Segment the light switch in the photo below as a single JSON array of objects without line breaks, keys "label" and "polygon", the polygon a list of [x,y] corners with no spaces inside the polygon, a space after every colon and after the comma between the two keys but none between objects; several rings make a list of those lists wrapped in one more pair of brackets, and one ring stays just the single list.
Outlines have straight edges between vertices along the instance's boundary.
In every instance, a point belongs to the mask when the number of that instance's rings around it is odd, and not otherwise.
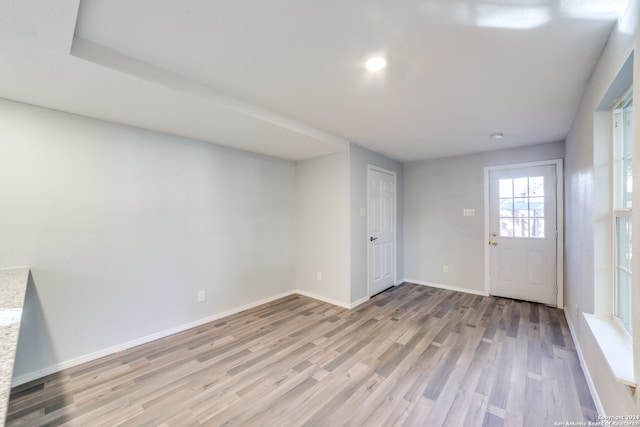
[{"label": "light switch", "polygon": [[463,212],[463,216],[471,216],[469,217],[475,216],[475,209],[464,209]]}]

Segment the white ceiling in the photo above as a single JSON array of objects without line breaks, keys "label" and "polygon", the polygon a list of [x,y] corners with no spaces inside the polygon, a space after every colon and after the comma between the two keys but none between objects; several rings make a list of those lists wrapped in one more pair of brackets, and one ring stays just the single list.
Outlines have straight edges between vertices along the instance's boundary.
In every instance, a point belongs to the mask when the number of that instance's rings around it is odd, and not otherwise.
[{"label": "white ceiling", "polygon": [[[349,140],[402,161],[440,157],[565,139],[593,67],[626,0],[135,0],[0,0],[0,97],[296,160],[344,150]],[[385,55],[389,66],[380,74],[371,74],[362,65],[373,55]],[[498,142],[488,137],[496,131],[506,136]]]}]

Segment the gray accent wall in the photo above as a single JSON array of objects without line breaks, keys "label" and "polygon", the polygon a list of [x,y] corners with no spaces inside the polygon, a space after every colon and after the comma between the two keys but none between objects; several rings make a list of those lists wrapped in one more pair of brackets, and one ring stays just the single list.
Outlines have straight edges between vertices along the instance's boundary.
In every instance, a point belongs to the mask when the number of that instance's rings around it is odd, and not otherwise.
[{"label": "gray accent wall", "polygon": [[[564,158],[564,142],[556,142],[433,160],[405,163],[404,168],[404,276],[406,280],[418,283],[431,284],[478,293],[484,293],[484,253],[487,242],[484,233],[484,167]],[[475,209],[475,216],[463,216],[463,209]],[[448,273],[443,272],[444,265],[448,266]]]},{"label": "gray accent wall", "polygon": [[[99,354],[106,349],[189,324],[260,300],[295,291],[295,166],[293,162],[158,133],[127,127],[0,99],[0,267],[32,265],[33,286],[29,287],[14,376],[30,374]],[[206,291],[206,301],[197,303],[197,291]]]}]

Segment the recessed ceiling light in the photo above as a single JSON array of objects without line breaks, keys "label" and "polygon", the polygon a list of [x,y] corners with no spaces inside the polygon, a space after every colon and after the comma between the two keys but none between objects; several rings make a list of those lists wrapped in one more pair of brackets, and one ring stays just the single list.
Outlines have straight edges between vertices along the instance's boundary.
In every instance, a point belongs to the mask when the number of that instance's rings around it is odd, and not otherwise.
[{"label": "recessed ceiling light", "polygon": [[494,139],[499,140],[503,138],[504,136],[504,134],[500,132],[498,132],[490,135],[491,138]]},{"label": "recessed ceiling light", "polygon": [[370,71],[378,71],[386,67],[386,59],[382,57],[374,57],[370,59],[365,63],[365,67]]}]

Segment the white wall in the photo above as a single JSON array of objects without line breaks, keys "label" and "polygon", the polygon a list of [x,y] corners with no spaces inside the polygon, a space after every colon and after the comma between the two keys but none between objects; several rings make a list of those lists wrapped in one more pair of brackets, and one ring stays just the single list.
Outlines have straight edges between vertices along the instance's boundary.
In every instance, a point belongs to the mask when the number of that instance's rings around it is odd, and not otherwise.
[{"label": "white wall", "polygon": [[368,176],[367,171],[368,165],[376,166],[396,173],[396,262],[397,278],[400,282],[404,276],[404,258],[403,223],[404,217],[403,210],[404,206],[403,199],[403,168],[402,163],[352,143],[350,147],[350,179],[351,187],[350,210],[351,232],[351,304],[357,303],[368,296],[367,276],[368,261],[367,257],[368,241],[367,217],[362,217],[360,213],[362,208],[367,209]]},{"label": "white wall", "polygon": [[[349,200],[350,196],[349,179],[349,151],[297,162],[296,167],[296,254],[297,258],[296,279],[297,289],[302,293],[330,302],[344,306],[350,306],[350,235]],[[322,281],[317,281],[317,273],[322,273]]]},{"label": "white wall", "polygon": [[[486,240],[484,233],[484,167],[563,158],[564,144],[559,142],[507,149],[419,162],[412,162],[404,164],[404,203],[405,279],[417,283],[426,283],[479,293],[484,293],[484,255]],[[475,209],[475,217],[463,217],[463,209]],[[448,265],[448,273],[443,272],[443,265]]]},{"label": "white wall", "polygon": [[[124,343],[188,324],[263,299],[295,290],[295,163],[191,140],[113,124],[8,101],[0,100],[0,267],[31,265],[35,287],[30,287],[15,368],[16,377],[44,371]],[[196,303],[197,290],[206,290],[206,302]]]},{"label": "white wall", "polygon": [[[621,68],[638,43],[638,24],[640,13],[637,1],[629,1],[630,8],[613,31],[609,41],[594,71],[566,141],[565,174],[566,195],[565,210],[566,220],[565,303],[577,337],[577,343],[583,351],[588,375],[592,380],[602,407],[607,415],[640,413],[637,393],[633,398],[628,388],[615,381],[580,312],[594,313],[599,301],[595,301],[595,296],[602,298],[600,290],[596,286],[594,277],[602,277],[603,262],[602,257],[607,256],[607,251],[594,251],[594,243],[603,236],[600,230],[594,231],[594,224],[598,224],[603,209],[594,205],[603,197],[595,193],[601,185],[607,186],[608,182],[602,183],[601,163],[594,161],[594,151],[600,160],[607,157],[602,155],[602,147],[594,146],[594,117],[600,122],[600,114],[596,114],[597,109]],[[634,91],[636,99],[640,91],[640,55],[636,54],[634,68]],[[640,294],[634,290],[634,330],[640,330]],[[639,113],[637,108],[634,113],[634,157],[637,158]],[[640,380],[640,343],[635,339],[635,351],[636,380]],[[634,228],[638,229],[640,211],[636,210],[634,214]],[[639,162],[634,162],[634,176],[640,176]],[[640,261],[634,256],[634,271],[640,271]],[[639,289],[640,278],[634,274],[634,289]],[[638,236],[635,232],[634,247],[638,247]]]}]

